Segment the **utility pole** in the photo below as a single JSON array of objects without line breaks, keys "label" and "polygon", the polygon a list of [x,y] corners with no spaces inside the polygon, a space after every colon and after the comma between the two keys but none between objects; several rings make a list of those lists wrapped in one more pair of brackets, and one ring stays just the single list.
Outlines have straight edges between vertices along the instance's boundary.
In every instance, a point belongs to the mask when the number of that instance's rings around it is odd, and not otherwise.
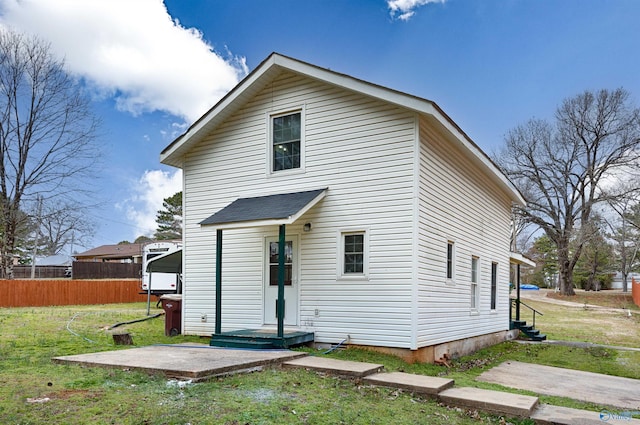
[{"label": "utility pole", "polygon": [[36,228],[35,232],[33,249],[32,254],[31,277],[31,279],[35,279],[36,258],[38,246],[40,230],[41,223],[42,217],[41,219],[42,211],[42,197],[38,195],[37,202],[37,213]]}]

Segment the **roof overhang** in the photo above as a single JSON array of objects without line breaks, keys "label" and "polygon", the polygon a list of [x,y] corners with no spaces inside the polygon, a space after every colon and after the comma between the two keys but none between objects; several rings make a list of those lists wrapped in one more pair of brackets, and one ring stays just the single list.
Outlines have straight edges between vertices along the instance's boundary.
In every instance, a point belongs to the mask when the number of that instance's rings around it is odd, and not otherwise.
[{"label": "roof overhang", "polygon": [[148,262],[146,267],[146,271],[151,273],[155,272],[170,273],[182,273],[182,249],[180,249],[175,251],[163,254],[153,258]]},{"label": "roof overhang", "polygon": [[483,169],[491,179],[501,187],[513,202],[522,205],[526,203],[523,197],[513,184],[499,169],[496,165],[435,102],[378,85],[327,69],[323,68],[276,53],[272,53],[225,96],[186,131],[162,151],[160,157],[162,163],[182,168],[185,155],[191,147],[198,143],[283,71],[292,72],[349,90],[382,100],[427,116],[434,120],[451,135],[450,140],[459,145],[462,151],[468,153],[469,158]]},{"label": "roof overhang", "polygon": [[511,264],[522,265],[526,265],[531,267],[535,267],[536,263],[532,260],[519,253],[514,252],[510,252],[510,262]]},{"label": "roof overhang", "polygon": [[246,198],[239,198],[201,222],[200,226],[211,226],[217,229],[225,229],[255,227],[293,224],[304,214],[326,196],[327,188],[315,190]]}]

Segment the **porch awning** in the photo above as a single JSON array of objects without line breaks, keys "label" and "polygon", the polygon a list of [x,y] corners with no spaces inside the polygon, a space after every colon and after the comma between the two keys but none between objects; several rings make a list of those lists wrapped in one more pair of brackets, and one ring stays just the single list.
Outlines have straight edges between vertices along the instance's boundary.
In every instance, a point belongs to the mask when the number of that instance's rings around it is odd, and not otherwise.
[{"label": "porch awning", "polygon": [[179,250],[168,253],[163,254],[153,258],[147,264],[146,271],[149,272],[176,273],[182,273],[182,249]]},{"label": "porch awning", "polygon": [[510,252],[510,263],[512,264],[516,264],[527,265],[531,267],[535,267],[536,263],[532,260],[519,253],[514,252]]},{"label": "porch awning", "polygon": [[227,228],[236,228],[274,225],[291,224],[326,196],[327,188],[314,190],[283,194],[238,199],[201,222],[202,226],[211,226],[222,229]]}]

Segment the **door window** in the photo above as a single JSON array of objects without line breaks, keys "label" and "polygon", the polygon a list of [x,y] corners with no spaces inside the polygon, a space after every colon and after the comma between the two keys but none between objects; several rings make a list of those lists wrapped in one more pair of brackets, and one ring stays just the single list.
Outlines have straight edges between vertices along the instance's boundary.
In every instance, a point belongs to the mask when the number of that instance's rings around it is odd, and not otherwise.
[{"label": "door window", "polygon": [[[278,276],[279,254],[279,242],[269,242],[269,286],[278,286]],[[284,282],[285,286],[292,286],[293,256],[293,241],[285,241],[285,252],[284,265],[285,269]]]}]

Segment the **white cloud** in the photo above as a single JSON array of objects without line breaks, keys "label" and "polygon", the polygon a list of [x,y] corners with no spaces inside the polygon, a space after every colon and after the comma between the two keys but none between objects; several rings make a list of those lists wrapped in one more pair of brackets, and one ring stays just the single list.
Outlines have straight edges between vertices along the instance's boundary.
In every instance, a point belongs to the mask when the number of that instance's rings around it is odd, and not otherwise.
[{"label": "white cloud", "polygon": [[51,43],[54,52],[65,59],[69,71],[83,78],[102,95],[114,96],[119,108],[134,114],[159,110],[193,121],[198,118],[235,85],[248,72],[244,57],[234,56],[224,48],[224,55],[216,52],[197,29],[183,27],[170,16],[162,0],[0,0],[0,25],[36,35]]},{"label": "white cloud", "polygon": [[391,14],[392,18],[401,20],[406,21],[410,19],[415,13],[415,9],[421,6],[431,3],[443,3],[447,0],[387,0],[387,4]]},{"label": "white cloud", "polygon": [[157,227],[156,220],[157,211],[161,209],[163,200],[182,190],[182,170],[178,170],[171,172],[156,170],[147,170],[139,180],[133,184],[133,195],[116,206],[119,209],[125,211],[127,217],[135,227],[135,231],[134,238],[141,235],[152,236]]}]

